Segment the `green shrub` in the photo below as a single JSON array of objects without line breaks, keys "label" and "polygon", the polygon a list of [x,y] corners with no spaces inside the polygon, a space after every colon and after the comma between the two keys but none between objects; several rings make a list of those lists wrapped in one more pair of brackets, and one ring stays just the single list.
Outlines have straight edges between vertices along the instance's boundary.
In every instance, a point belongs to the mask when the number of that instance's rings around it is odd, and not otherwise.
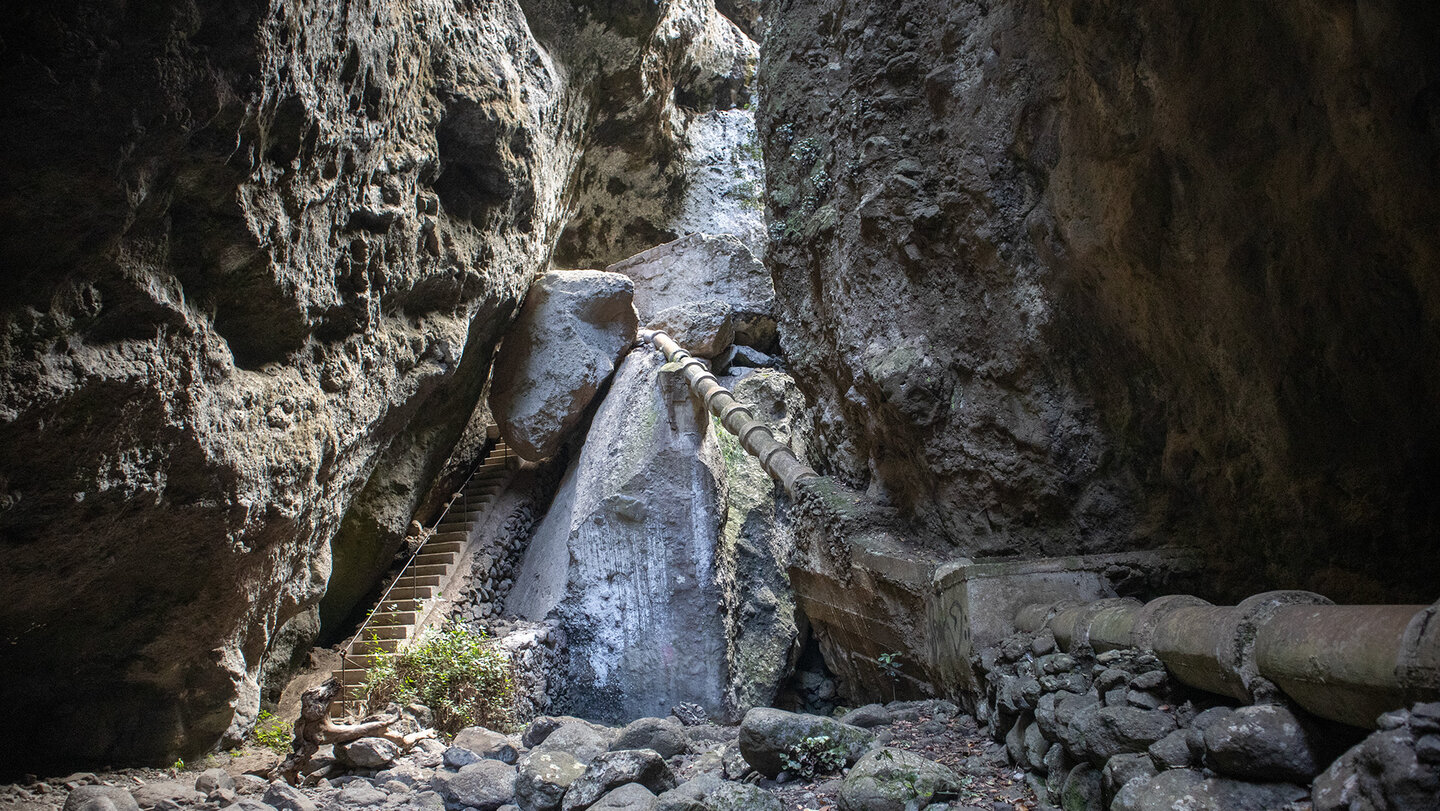
[{"label": "green shrub", "polygon": [[291,751],[292,739],[292,725],[284,720],[263,709],[259,714],[252,734],[256,743],[281,755],[285,755]]},{"label": "green shrub", "polygon": [[828,735],[806,737],[801,743],[790,746],[784,754],[784,764],[785,770],[803,779],[809,780],[818,776],[837,772],[846,764],[847,750]]},{"label": "green shrub", "polygon": [[423,704],[432,710],[436,729],[452,735],[465,727],[479,725],[502,731],[512,723],[512,704],[514,688],[511,664],[506,654],[483,636],[463,626],[452,624],[437,632],[428,632],[396,656],[383,659],[368,673],[366,684],[367,702],[372,712],[382,709],[390,702]]}]

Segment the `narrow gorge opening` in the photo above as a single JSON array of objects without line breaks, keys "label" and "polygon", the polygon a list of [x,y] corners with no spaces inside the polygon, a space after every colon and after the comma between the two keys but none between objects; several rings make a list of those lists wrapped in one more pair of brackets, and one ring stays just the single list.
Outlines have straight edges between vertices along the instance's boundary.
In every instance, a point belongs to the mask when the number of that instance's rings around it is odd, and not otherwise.
[{"label": "narrow gorge opening", "polygon": [[0,764],[0,807],[88,809],[806,809],[1430,809],[1440,802],[1439,331],[1440,11],[1398,1],[1363,4],[904,2],[881,7],[820,0],[307,4],[292,0],[246,9],[210,0],[132,8],[85,1],[17,11],[0,21],[7,109],[0,253],[10,273],[0,331],[0,695],[16,752]]}]

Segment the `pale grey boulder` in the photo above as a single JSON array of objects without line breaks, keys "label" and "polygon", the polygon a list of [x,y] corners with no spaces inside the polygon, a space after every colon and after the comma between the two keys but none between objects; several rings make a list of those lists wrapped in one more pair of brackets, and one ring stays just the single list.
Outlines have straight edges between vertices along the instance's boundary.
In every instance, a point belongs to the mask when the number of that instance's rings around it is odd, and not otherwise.
[{"label": "pale grey boulder", "polygon": [[505,338],[495,363],[489,404],[507,443],[522,457],[536,462],[553,456],[570,429],[575,426],[636,335],[637,319],[632,301],[633,283],[624,275],[599,271],[551,271],[532,283],[521,311]]},{"label": "pale grey boulder", "polygon": [[515,786],[515,797],[517,805],[524,811],[553,811],[560,808],[562,800],[570,785],[586,771],[586,766],[570,753],[562,750],[535,751],[520,761]]},{"label": "pale grey boulder", "polygon": [[737,342],[767,350],[774,342],[776,310],[775,292],[770,273],[748,248],[733,237],[693,234],[645,251],[608,267],[609,271],[625,274],[635,282],[635,304],[642,322],[649,323],[663,310],[692,302],[719,300],[728,304],[734,318]]}]

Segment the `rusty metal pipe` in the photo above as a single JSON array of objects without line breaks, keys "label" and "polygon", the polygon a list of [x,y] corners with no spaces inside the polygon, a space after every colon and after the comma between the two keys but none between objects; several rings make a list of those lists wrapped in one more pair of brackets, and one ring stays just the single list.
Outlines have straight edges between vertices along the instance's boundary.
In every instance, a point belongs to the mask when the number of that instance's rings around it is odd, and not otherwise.
[{"label": "rusty metal pipe", "polygon": [[1277,689],[1314,714],[1356,726],[1373,727],[1379,714],[1414,702],[1440,700],[1440,601],[1432,605],[1387,605],[1337,606],[1311,592],[1279,591],[1254,595],[1235,606],[1214,606],[1190,595],[1169,595],[1142,605],[1130,600],[1106,599],[1082,605],[1026,605],[1017,612],[1014,627],[1029,631],[1049,627],[1063,651],[1102,651],[1125,646],[1152,650],[1178,680],[1192,687],[1246,701],[1264,700]]},{"label": "rusty metal pipe", "polygon": [[768,426],[755,419],[752,407],[737,401],[729,390],[722,386],[704,363],[679,346],[671,337],[660,331],[642,330],[639,337],[663,353],[667,361],[679,364],[692,392],[731,434],[738,438],[742,447],[759,461],[766,472],[782,484],[791,495],[796,495],[796,484],[804,479],[818,477],[815,471],[799,460],[787,445],[779,441]]}]

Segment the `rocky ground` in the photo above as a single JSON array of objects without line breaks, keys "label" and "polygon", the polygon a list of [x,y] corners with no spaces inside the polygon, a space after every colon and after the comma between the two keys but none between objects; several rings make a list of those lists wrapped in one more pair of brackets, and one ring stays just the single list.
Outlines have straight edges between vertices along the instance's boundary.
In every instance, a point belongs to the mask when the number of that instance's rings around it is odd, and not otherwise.
[{"label": "rocky ground", "polygon": [[[778,811],[880,811],[907,808],[1023,811],[1037,807],[1034,795],[1005,757],[1004,747],[985,739],[973,719],[945,701],[870,704],[835,719],[766,709],[751,711],[740,726],[722,726],[692,717],[645,718],[616,730],[571,717],[543,717],[511,736],[475,727],[462,731],[450,744],[424,739],[406,754],[380,738],[318,752],[301,789],[260,777],[278,759],[266,750],[253,748],[215,756],[186,769],[137,769],[30,780],[0,787],[0,809],[62,809],[66,811],[155,810],[313,811],[328,809],[531,811],[602,809],[697,811],[748,809]],[[804,739],[823,736],[831,754],[849,765],[834,773],[805,780],[785,771],[785,755]]]}]

